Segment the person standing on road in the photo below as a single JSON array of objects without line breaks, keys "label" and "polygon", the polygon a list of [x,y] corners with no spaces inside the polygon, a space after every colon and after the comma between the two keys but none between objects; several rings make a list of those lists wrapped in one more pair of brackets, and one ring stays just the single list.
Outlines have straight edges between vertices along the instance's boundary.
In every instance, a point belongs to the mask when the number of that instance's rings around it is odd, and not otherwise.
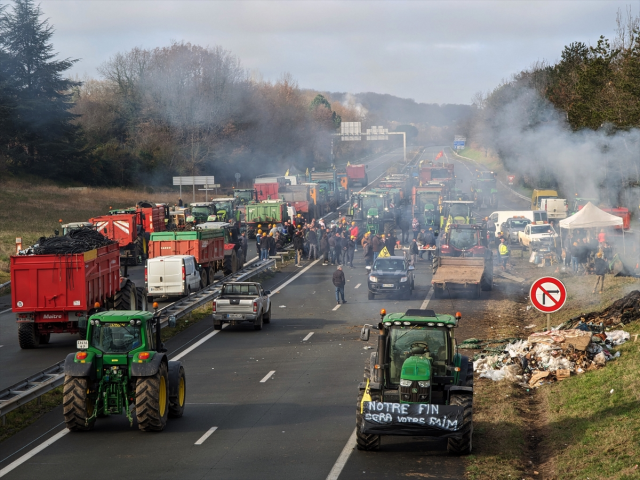
[{"label": "person standing on road", "polygon": [[420,224],[417,218],[415,216],[412,221],[412,226],[411,226],[413,234],[413,239],[417,239],[420,229]]},{"label": "person standing on road", "polygon": [[293,240],[293,245],[296,252],[296,267],[302,267],[301,263],[304,252],[304,239],[299,231],[295,233]]},{"label": "person standing on road", "polygon": [[[433,232],[433,228],[429,228],[428,232],[426,232],[425,237],[425,244],[428,248],[432,248],[435,247],[436,243],[436,238]],[[433,255],[432,250],[427,251],[428,255],[427,261],[432,261],[432,259]]]},{"label": "person standing on road", "polygon": [[331,265],[335,265],[336,259],[336,236],[331,234],[332,233],[328,233],[328,234],[329,258]]},{"label": "person standing on road", "polygon": [[414,239],[411,242],[409,249],[411,264],[415,266],[417,262],[417,258],[419,251],[417,241],[418,240]]},{"label": "person standing on road", "polygon": [[327,265],[328,263],[328,254],[329,252],[328,237],[325,233],[321,238],[320,243],[320,252],[323,258],[323,265]]},{"label": "person standing on road", "polygon": [[318,257],[317,246],[317,236],[315,228],[311,228],[307,234],[307,240],[309,244],[309,251],[308,260],[314,259],[315,261]]},{"label": "person standing on road", "polygon": [[260,260],[268,260],[270,247],[269,238],[266,233],[263,233],[262,236],[260,244]]},{"label": "person standing on road", "polygon": [[579,260],[580,256],[580,247],[577,242],[574,242],[570,249],[571,263],[571,267],[574,273],[578,273]]},{"label": "person standing on road", "polygon": [[496,227],[494,221],[489,217],[488,216],[486,222],[486,226],[488,237],[488,248],[491,249],[495,246],[495,239]]},{"label": "person standing on road", "polygon": [[596,256],[595,263],[595,275],[597,276],[597,280],[593,290],[593,294],[596,294],[596,289],[600,286],[599,294],[603,293],[605,274],[607,273],[608,267],[607,263],[603,258],[602,252],[598,252]]},{"label": "person standing on road", "polygon": [[509,248],[505,241],[504,237],[501,238],[501,243],[498,250],[499,250],[499,254],[502,264],[502,270],[506,270],[508,266],[509,259],[510,253]]},{"label": "person standing on road", "polygon": [[395,235],[393,229],[387,236],[386,240],[385,241],[385,245],[391,256],[395,256],[395,250],[397,239]]},{"label": "person standing on road", "polygon": [[382,249],[384,245],[380,238],[378,234],[374,234],[372,240],[371,239],[371,244],[373,251],[373,262],[377,258]]},{"label": "person standing on road", "polygon": [[347,248],[346,253],[345,264],[348,264],[351,268],[355,268],[353,266],[354,253],[355,255],[356,242],[355,244],[356,236],[351,235],[350,239],[346,240],[346,246]]},{"label": "person standing on road", "polygon": [[339,265],[333,275],[333,279],[332,280],[335,287],[336,299],[338,306],[340,303],[340,298],[342,299],[342,303],[347,303],[344,297],[344,287],[346,283],[345,276],[342,270],[342,266]]},{"label": "person standing on road", "polygon": [[247,236],[245,232],[242,232],[240,238],[241,246],[243,253],[243,257],[242,262],[246,264],[246,259],[248,248],[248,241]]}]

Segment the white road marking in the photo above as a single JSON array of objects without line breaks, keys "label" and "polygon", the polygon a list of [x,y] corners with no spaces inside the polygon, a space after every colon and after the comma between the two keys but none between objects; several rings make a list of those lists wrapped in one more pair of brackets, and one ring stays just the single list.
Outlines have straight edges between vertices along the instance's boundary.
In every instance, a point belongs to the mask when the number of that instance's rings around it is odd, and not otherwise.
[{"label": "white road marking", "polygon": [[302,341],[304,342],[310,339],[311,337],[314,333],[315,332],[310,332]]},{"label": "white road marking", "polygon": [[33,457],[46,448],[51,445],[64,436],[70,432],[65,428],[59,432],[46,441],[42,443],[13,462],[1,470],[0,471],[0,478],[11,472],[13,470]]},{"label": "white road marking", "polygon": [[433,295],[434,290],[433,287],[431,287],[427,295],[427,296],[421,306],[421,309],[424,310],[428,305]]},{"label": "white road marking", "polygon": [[358,289],[361,285],[360,283],[358,284],[354,287],[354,289]]},{"label": "white road marking", "polygon": [[[179,354],[172,358],[172,362],[178,360],[197,348],[214,336],[222,330],[215,330],[209,334],[188,348],[183,351]],[[221,328],[225,328],[230,324],[223,324]]]},{"label": "white road marking", "polygon": [[280,290],[287,286],[288,285],[311,268],[313,266],[321,260],[322,259],[318,259],[313,262],[306,267],[293,277],[281,285],[273,289],[271,294],[269,295],[270,297]]},{"label": "white road marking", "polygon": [[333,311],[335,311],[340,308],[340,306],[342,305],[338,304],[333,308]]},{"label": "white road marking", "polygon": [[270,371],[261,381],[260,379],[260,383],[265,383],[274,373],[275,375],[275,371]]},{"label": "white road marking", "polygon": [[11,308],[5,310],[1,312],[0,311],[0,315],[11,311],[13,309]]},{"label": "white road marking", "polygon": [[214,426],[215,427],[212,427],[201,437],[195,442],[195,445],[201,445],[206,441],[208,437],[216,431],[218,427]]},{"label": "white road marking", "polygon": [[341,473],[348,460],[351,453],[356,446],[356,428],[351,435],[337,460],[325,480],[337,480]]}]

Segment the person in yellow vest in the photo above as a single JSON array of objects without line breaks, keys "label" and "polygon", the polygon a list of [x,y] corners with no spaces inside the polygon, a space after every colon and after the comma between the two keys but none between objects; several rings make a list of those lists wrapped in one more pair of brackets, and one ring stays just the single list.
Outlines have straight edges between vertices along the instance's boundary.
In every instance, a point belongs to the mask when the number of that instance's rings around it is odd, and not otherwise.
[{"label": "person in yellow vest", "polygon": [[510,254],[510,250],[508,246],[505,241],[505,237],[501,237],[500,242],[501,240],[501,242],[498,249],[501,262],[502,262],[502,270],[507,270]]}]

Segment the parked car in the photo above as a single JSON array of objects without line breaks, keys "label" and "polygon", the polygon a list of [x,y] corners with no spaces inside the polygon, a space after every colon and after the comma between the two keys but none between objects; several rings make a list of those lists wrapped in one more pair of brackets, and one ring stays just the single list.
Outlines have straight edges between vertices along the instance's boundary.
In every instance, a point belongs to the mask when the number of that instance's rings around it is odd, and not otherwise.
[{"label": "parked car", "polygon": [[149,301],[156,297],[186,296],[193,292],[200,290],[201,286],[201,279],[200,268],[196,262],[195,257],[191,255],[174,255],[148,259],[145,271],[145,282]]},{"label": "parked car", "polygon": [[518,243],[518,236],[519,232],[523,231],[531,222],[530,220],[522,216],[510,218],[501,225],[501,231],[504,236],[509,244],[514,243]]},{"label": "parked car", "polygon": [[261,330],[264,323],[270,323],[271,317],[271,311],[270,290],[264,290],[260,283],[250,282],[231,282],[223,284],[220,295],[212,302],[212,309],[214,329],[218,330],[222,328],[222,323],[239,324],[245,322],[252,322],[255,330]]},{"label": "parked car", "polygon": [[543,248],[554,248],[558,235],[550,224],[539,225],[531,224],[526,226],[524,230],[518,233],[519,244],[528,247],[529,251],[535,250],[539,250]]},{"label": "parked car", "polygon": [[408,260],[401,256],[391,256],[387,257],[378,257],[372,266],[367,266],[366,269],[369,270],[368,285],[368,300],[374,299],[376,295],[398,293],[402,294],[404,299],[409,299],[410,295],[414,288],[414,266],[410,265]]}]

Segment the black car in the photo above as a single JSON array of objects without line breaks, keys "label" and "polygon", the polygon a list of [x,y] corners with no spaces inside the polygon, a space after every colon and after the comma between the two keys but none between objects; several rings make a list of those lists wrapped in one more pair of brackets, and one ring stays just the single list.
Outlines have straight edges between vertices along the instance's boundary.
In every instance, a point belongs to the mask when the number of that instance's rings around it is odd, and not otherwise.
[{"label": "black car", "polygon": [[409,261],[401,256],[391,256],[387,257],[378,257],[371,268],[370,266],[365,267],[369,270],[368,283],[368,299],[371,300],[377,295],[381,294],[400,293],[405,299],[409,298],[414,288],[414,266],[409,265]]}]

